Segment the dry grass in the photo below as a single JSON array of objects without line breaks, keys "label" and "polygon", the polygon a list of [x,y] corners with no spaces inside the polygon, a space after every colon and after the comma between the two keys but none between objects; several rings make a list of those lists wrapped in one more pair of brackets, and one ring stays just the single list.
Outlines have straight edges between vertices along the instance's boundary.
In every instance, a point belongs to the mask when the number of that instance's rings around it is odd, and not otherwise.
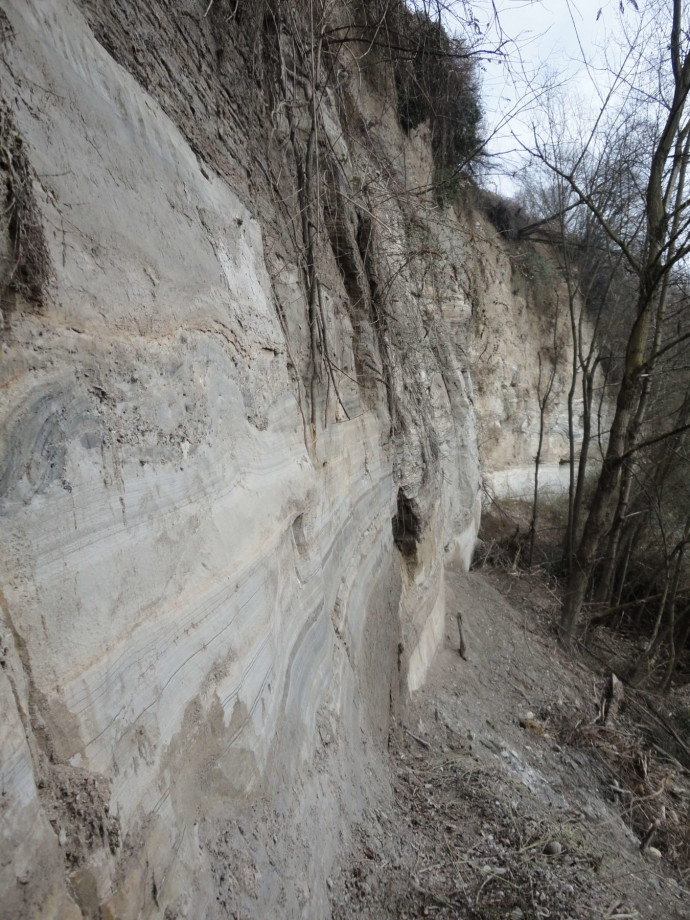
[{"label": "dry grass", "polygon": [[546,721],[549,731],[560,743],[589,751],[604,765],[608,779],[608,794],[618,802],[622,816],[641,842],[641,849],[655,848],[683,873],[690,872],[690,770],[676,755],[685,756],[673,737],[673,728],[650,704],[644,695],[629,688],[625,688],[619,716],[612,721],[604,721],[600,709],[594,717],[595,706],[568,716],[562,713],[550,714]]}]

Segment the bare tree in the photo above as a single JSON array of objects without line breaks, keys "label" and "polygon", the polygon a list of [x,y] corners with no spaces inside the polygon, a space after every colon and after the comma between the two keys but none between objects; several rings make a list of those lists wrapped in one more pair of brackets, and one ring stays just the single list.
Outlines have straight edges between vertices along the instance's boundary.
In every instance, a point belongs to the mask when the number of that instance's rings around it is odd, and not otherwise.
[{"label": "bare tree", "polygon": [[[600,108],[582,144],[572,140],[563,158],[564,142],[536,132],[529,152],[568,187],[578,205],[585,209],[628,268],[635,281],[635,297],[626,332],[626,344],[605,454],[577,545],[573,545],[561,626],[564,639],[570,644],[575,636],[579,617],[598,558],[600,543],[611,527],[616,503],[626,487],[625,464],[646,442],[638,439],[652,381],[645,383],[661,353],[677,347],[683,339],[663,345],[656,331],[663,326],[665,289],[676,265],[690,253],[690,199],[686,181],[690,136],[687,102],[690,89],[690,47],[687,18],[681,0],[666,3],[659,0],[646,6],[634,28],[628,31],[619,66],[609,74],[609,83]],[[617,184],[638,194],[619,200],[615,193]]]}]

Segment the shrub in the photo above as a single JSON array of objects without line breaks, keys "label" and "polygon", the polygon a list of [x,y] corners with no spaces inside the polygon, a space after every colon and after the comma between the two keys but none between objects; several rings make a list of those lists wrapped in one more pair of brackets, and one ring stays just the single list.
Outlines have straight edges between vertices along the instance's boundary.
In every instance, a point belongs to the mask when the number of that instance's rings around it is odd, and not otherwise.
[{"label": "shrub", "polygon": [[400,124],[407,133],[429,120],[436,173],[436,186],[452,185],[462,172],[476,168],[482,146],[481,131],[482,113],[476,64],[464,41],[448,35],[440,22],[434,21],[424,12],[404,12],[404,32],[393,60],[398,100],[397,108]]}]

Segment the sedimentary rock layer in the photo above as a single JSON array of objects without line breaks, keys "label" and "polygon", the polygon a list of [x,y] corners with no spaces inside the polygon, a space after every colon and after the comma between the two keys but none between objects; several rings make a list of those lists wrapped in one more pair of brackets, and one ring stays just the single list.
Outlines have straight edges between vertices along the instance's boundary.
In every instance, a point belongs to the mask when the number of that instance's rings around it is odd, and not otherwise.
[{"label": "sedimentary rock layer", "polygon": [[[344,64],[337,77],[352,114],[327,93],[320,122],[324,149],[337,150],[340,167],[323,186],[316,249],[324,358],[317,363],[310,326],[309,275],[294,234],[300,211],[297,167],[305,128],[286,124],[280,107],[265,111],[266,159],[250,164],[251,122],[265,97],[234,98],[227,84],[235,50],[231,34],[218,67],[212,17],[204,18],[205,3],[80,4],[71,0],[10,0],[2,14],[1,89],[34,176],[35,195],[49,255],[51,280],[38,305],[10,286],[4,300],[0,373],[1,772],[0,913],[3,917],[225,917],[235,907],[244,916],[326,916],[325,872],[372,782],[367,749],[384,744],[398,699],[420,684],[443,627],[443,557],[452,552],[468,564],[478,521],[478,468],[473,415],[461,353],[451,344],[446,320],[466,323],[469,303],[444,277],[455,269],[437,256],[436,243],[463,259],[462,220],[431,202],[408,202],[400,192],[429,175],[430,157],[425,137],[405,138],[387,101]],[[378,118],[377,159],[359,122]],[[208,140],[209,124],[219,124],[226,139]],[[138,39],[123,41],[128,22]]]}]

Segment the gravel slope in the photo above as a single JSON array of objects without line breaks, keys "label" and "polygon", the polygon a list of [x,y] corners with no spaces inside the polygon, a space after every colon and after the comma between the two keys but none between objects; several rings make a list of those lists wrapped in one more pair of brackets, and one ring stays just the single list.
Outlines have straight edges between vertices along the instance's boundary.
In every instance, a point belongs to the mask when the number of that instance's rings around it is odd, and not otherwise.
[{"label": "gravel slope", "polygon": [[[672,920],[690,917],[688,893],[670,852],[641,854],[640,841],[626,822],[637,801],[613,791],[620,783],[602,755],[604,740],[585,747],[567,727],[582,721],[594,724],[605,677],[565,658],[549,628],[553,594],[537,579],[489,570],[479,573],[447,575],[448,616],[445,646],[439,650],[425,687],[414,697],[405,722],[391,739],[390,756],[393,795],[360,826],[358,842],[331,881],[331,902],[334,918],[453,917],[487,920],[495,918],[581,918],[589,920],[657,917]],[[675,771],[672,782],[676,809],[667,808],[667,823],[687,821],[687,775]],[[454,612],[461,610],[467,660],[460,658]],[[600,731],[627,737],[632,728],[617,723]],[[653,788],[653,770],[647,776]]]}]

